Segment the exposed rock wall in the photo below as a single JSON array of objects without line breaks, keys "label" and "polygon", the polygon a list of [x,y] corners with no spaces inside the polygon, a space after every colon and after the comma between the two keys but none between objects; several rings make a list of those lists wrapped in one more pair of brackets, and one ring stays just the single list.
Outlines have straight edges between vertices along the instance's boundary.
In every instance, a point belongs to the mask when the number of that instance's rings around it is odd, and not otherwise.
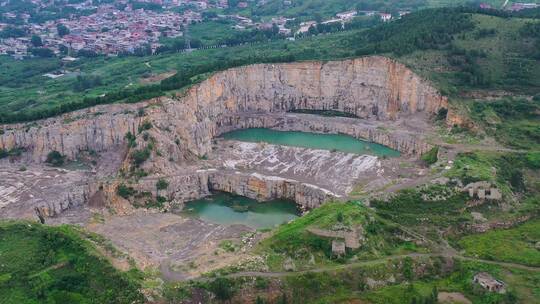
[{"label": "exposed rock wall", "polygon": [[[187,150],[197,155],[210,153],[212,138],[224,131],[218,127],[235,115],[250,113],[279,113],[294,109],[330,109],[344,111],[366,119],[391,120],[417,113],[435,113],[439,108],[448,106],[446,99],[427,83],[403,65],[384,57],[365,57],[352,60],[329,62],[305,62],[285,64],[261,64],[237,68],[217,73],[204,82],[191,88],[185,95],[176,100],[164,97],[147,102],[133,105],[104,105],[29,124],[6,125],[1,127],[4,131],[0,138],[0,148],[5,149],[24,147],[30,152],[26,155],[30,160],[43,161],[50,150],[57,150],[73,159],[80,150],[106,151],[111,148],[125,143],[125,135],[128,131],[135,132],[143,119],[147,119],[165,129],[171,130],[170,138],[179,137]],[[418,140],[400,140],[390,134],[384,134],[371,129],[344,130],[344,126],[337,127],[324,125],[301,127],[312,130],[329,129],[372,140],[411,154],[426,149]],[[151,103],[161,105],[150,109],[143,118],[136,116],[137,109]],[[229,124],[229,128],[240,127]]]},{"label": "exposed rock wall", "polygon": [[92,150],[100,152],[112,150],[125,143],[125,133],[130,132],[135,133],[141,121],[141,117],[136,117],[135,113],[137,108],[135,105],[108,105],[75,112],[29,124],[4,125],[4,134],[0,135],[0,149],[9,149],[21,146],[27,150],[26,159],[38,162],[44,161],[49,152],[55,150],[72,159],[81,151]]},{"label": "exposed rock wall", "polygon": [[93,189],[88,185],[80,185],[82,186],[72,187],[69,192],[64,193],[56,200],[48,200],[38,199],[37,201],[39,202],[35,208],[36,213],[40,214],[44,217],[53,217],[58,215],[71,208],[84,205],[89,199],[89,194],[94,192],[97,189]]},{"label": "exposed rock wall", "polygon": [[[181,202],[197,199],[209,195],[211,191],[222,191],[239,195],[262,201],[266,201],[274,199],[289,199],[294,201],[299,205],[306,209],[317,208],[325,202],[334,199],[342,198],[338,195],[333,193],[328,190],[310,184],[302,183],[298,181],[274,176],[269,176],[256,173],[247,173],[226,170],[220,171],[210,169],[208,170],[200,170],[191,174],[166,177],[169,184],[168,190],[161,190],[159,194]],[[158,194],[155,185],[157,180],[154,177],[140,180],[137,190],[150,192],[154,195]]]}]

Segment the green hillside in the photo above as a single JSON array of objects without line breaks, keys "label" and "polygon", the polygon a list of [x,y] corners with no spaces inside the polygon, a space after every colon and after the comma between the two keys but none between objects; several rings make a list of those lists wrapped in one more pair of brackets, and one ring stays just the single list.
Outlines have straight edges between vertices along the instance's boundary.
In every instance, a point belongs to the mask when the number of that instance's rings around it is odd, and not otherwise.
[{"label": "green hillside", "polygon": [[33,303],[71,303],[75,304],[104,303],[143,303],[143,295],[138,291],[139,285],[127,275],[118,271],[107,261],[98,254],[94,246],[77,230],[69,226],[49,227],[35,223],[17,222],[2,222],[0,226],[0,303],[10,304]]}]

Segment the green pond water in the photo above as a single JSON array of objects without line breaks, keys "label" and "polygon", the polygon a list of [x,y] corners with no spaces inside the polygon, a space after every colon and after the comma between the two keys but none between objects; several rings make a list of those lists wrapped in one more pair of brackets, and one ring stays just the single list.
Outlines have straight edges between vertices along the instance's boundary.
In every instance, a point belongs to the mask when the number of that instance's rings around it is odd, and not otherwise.
[{"label": "green pond water", "polygon": [[340,134],[322,134],[305,132],[291,131],[280,131],[263,128],[250,128],[229,132],[222,135],[225,139],[249,142],[265,142],[271,144],[309,148],[314,149],[333,150],[350,153],[361,154],[369,154],[378,156],[397,157],[401,154],[398,151],[382,145],[357,139],[351,136]]},{"label": "green pond water", "polygon": [[198,217],[208,222],[225,225],[242,224],[256,229],[271,228],[297,218],[300,214],[294,202],[285,200],[277,200],[261,203],[245,197],[220,192],[216,192],[212,196],[186,203],[183,213]]}]

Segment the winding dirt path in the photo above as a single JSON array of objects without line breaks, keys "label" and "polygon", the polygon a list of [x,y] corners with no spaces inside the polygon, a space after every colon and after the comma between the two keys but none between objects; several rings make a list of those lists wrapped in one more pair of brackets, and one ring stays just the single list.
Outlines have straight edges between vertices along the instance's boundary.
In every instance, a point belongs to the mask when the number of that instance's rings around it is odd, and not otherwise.
[{"label": "winding dirt path", "polygon": [[431,254],[424,254],[412,253],[414,254],[390,256],[380,259],[353,263],[335,266],[324,267],[308,270],[285,272],[240,272],[224,276],[228,278],[255,277],[259,277],[276,278],[309,273],[317,273],[341,270],[357,268],[358,267],[367,266],[385,263],[389,261],[407,258],[408,257],[412,258],[423,257],[439,257],[454,258],[466,261],[470,261],[483,263],[505,267],[519,269],[534,272],[540,272],[540,267],[527,266],[525,265],[514,263],[493,261],[468,257],[457,255]]}]

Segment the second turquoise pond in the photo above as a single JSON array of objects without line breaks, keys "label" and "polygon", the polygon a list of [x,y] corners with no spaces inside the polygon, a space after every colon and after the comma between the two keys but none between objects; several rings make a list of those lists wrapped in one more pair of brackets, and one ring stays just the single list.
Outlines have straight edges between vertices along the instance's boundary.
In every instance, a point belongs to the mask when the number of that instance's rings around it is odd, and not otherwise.
[{"label": "second turquoise pond", "polygon": [[249,198],[244,197],[221,192],[216,192],[212,196],[186,203],[183,212],[188,215],[195,216],[208,222],[225,225],[242,224],[256,229],[271,228],[297,218],[300,214],[295,203],[287,200],[277,200],[261,203]]},{"label": "second turquoise pond", "polygon": [[357,139],[351,136],[342,134],[322,134],[305,132],[291,131],[280,131],[263,128],[250,128],[229,132],[222,135],[225,139],[249,142],[265,142],[270,144],[308,148],[314,149],[331,150],[357,154],[367,154],[379,156],[394,157],[401,156],[398,151],[382,145]]}]

